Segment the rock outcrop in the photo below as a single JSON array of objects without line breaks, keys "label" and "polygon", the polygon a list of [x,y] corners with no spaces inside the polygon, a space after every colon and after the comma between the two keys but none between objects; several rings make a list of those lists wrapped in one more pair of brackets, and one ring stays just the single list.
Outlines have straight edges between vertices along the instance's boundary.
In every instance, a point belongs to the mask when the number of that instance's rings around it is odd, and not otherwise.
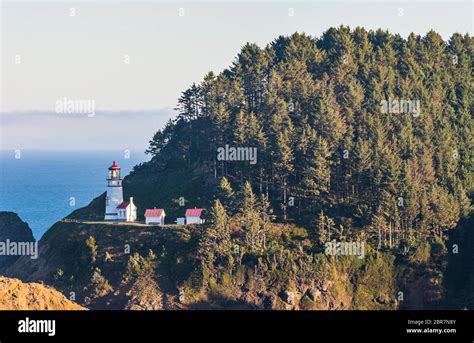
[{"label": "rock outcrop", "polygon": [[[35,242],[32,232],[27,223],[21,220],[17,214],[13,212],[5,212],[1,211],[0,214],[0,242],[4,243],[8,241],[13,242]],[[8,256],[0,255],[0,274],[4,268],[8,266],[13,264],[21,256]]]}]

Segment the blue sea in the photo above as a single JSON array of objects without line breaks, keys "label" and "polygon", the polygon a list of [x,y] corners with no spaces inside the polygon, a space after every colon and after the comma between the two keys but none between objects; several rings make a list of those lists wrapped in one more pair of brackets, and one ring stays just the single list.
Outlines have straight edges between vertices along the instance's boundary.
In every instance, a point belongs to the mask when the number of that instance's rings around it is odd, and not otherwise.
[{"label": "blue sea", "polygon": [[22,219],[28,223],[33,232],[34,236],[38,239],[57,221],[61,219],[76,209],[86,205],[95,197],[105,191],[107,170],[115,159],[122,170],[122,177],[128,174],[136,164],[150,159],[143,152],[131,151],[128,157],[122,151],[22,151],[18,159],[13,150],[2,150],[0,154],[0,211],[12,211],[17,213]]}]

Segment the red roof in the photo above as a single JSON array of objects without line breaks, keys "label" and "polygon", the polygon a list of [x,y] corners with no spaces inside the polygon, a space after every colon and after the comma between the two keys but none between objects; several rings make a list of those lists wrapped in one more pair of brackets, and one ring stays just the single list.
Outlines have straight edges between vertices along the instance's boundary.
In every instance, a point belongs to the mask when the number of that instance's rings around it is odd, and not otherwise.
[{"label": "red roof", "polygon": [[117,206],[117,209],[125,209],[129,206],[129,202],[123,202]]},{"label": "red roof", "polygon": [[192,209],[187,209],[185,213],[185,216],[188,217],[200,217],[202,212],[202,209],[196,208]]},{"label": "red roof", "polygon": [[115,162],[114,160],[112,166],[109,167],[109,170],[118,170],[122,169],[116,164],[116,160]]},{"label": "red roof", "polygon": [[164,209],[146,209],[144,216],[147,217],[160,217],[165,214],[164,211]]}]

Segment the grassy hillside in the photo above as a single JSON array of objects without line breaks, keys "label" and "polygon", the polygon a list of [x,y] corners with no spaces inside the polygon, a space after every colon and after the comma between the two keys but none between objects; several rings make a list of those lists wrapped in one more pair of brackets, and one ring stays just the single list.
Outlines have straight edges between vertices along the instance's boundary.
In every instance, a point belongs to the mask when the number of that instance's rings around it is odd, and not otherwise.
[{"label": "grassy hillside", "polygon": [[69,300],[60,293],[50,287],[41,284],[33,283],[24,283],[19,280],[6,278],[0,276],[0,310],[27,310],[31,311],[46,310],[83,310],[86,309]]},{"label": "grassy hillside", "polygon": [[[48,284],[53,285],[67,295],[74,292],[78,302],[92,308],[123,308],[129,297],[125,294],[132,285],[122,281],[127,272],[128,263],[137,254],[146,257],[151,249],[159,258],[159,262],[156,266],[154,274],[159,285],[171,294],[176,292],[174,285],[187,278],[190,272],[190,266],[188,252],[194,244],[193,230],[186,228],[165,228],[149,227],[145,228],[131,225],[83,224],[72,222],[58,222],[43,236],[39,243],[40,257],[37,261],[24,257],[6,271],[6,275],[13,275],[26,281],[35,280],[41,280]],[[105,287],[106,291],[97,291],[108,284],[112,285],[114,292],[110,287]],[[106,297],[117,298],[108,304]],[[183,264],[177,264],[176,259],[183,259]],[[96,272],[98,267],[100,271],[98,276]],[[161,279],[162,273],[167,278]]]}]

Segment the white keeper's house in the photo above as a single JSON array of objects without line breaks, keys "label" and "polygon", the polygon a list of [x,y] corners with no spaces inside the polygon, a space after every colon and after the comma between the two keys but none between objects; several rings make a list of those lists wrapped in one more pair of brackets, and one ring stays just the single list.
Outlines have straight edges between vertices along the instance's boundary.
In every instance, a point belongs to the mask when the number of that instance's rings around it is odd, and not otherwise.
[{"label": "white keeper's house", "polygon": [[122,180],[120,174],[121,169],[114,160],[113,163],[108,170],[105,215],[104,220],[113,221],[123,221],[134,222],[137,218],[137,209],[133,201],[133,197],[131,196],[129,202],[123,201],[123,195]]}]

